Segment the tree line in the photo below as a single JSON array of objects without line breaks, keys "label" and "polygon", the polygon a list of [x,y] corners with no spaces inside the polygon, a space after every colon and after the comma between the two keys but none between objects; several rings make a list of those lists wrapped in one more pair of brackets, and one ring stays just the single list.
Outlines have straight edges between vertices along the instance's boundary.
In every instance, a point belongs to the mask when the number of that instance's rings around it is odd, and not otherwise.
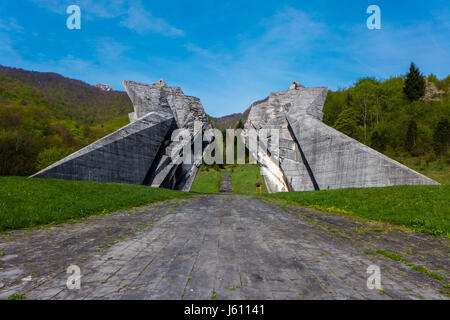
[{"label": "tree line", "polygon": [[450,164],[449,148],[450,132],[449,120],[450,114],[450,101],[449,97],[450,75],[440,81],[433,73],[427,77],[423,76],[415,64],[411,63],[410,70],[406,75],[385,80],[379,80],[372,78],[364,78],[359,80],[352,86],[348,88],[329,92],[324,108],[324,122],[328,125],[361,142],[389,156],[400,160],[413,157],[423,159],[427,163],[437,160]]},{"label": "tree line", "polygon": [[[54,76],[43,76],[40,82],[36,74],[29,75],[24,71],[20,76],[25,77],[24,81],[0,74],[0,176],[7,176],[11,175],[24,176],[30,175],[42,169],[115,130],[129,122],[127,114],[132,108],[126,93],[106,95],[98,89],[91,89],[84,95],[83,85],[71,90],[66,80],[60,81]],[[96,96],[94,90],[99,91]],[[128,99],[125,104],[124,97]],[[109,108],[105,107],[109,102]]]}]

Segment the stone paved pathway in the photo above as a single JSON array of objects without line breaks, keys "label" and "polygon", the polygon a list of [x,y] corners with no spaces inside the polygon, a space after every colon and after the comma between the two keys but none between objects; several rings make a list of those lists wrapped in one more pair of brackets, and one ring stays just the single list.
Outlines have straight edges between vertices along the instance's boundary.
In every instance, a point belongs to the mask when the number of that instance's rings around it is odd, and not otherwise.
[{"label": "stone paved pathway", "polygon": [[232,193],[233,191],[232,186],[231,175],[229,174],[223,174],[222,177],[222,184],[220,188],[220,192],[225,193]]},{"label": "stone paved pathway", "polygon": [[[442,292],[449,279],[449,240],[405,231],[394,228],[303,208],[277,205],[255,198],[225,194],[216,196],[202,196],[165,202],[107,215],[92,217],[77,223],[56,227],[0,234],[0,299],[5,299],[13,294],[24,294],[29,299],[298,299],[449,299]],[[79,265],[82,274],[80,291],[66,289],[67,278],[66,268],[71,265]],[[367,289],[367,269],[371,264],[380,266],[382,291]],[[444,278],[441,282],[405,264],[412,263],[422,266]],[[403,255],[405,262],[394,261],[374,251],[384,250]]]}]

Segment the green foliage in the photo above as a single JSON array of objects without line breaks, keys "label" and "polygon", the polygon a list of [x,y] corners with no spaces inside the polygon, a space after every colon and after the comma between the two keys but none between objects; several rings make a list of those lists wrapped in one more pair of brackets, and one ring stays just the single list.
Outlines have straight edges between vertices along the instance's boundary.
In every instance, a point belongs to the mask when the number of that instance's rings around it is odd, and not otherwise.
[{"label": "green foliage", "polygon": [[413,120],[410,120],[409,124],[408,125],[408,129],[406,134],[406,138],[405,145],[407,150],[411,152],[416,143],[418,131],[417,127],[417,123]]},{"label": "green foliage", "polygon": [[10,130],[0,129],[0,175],[26,175],[33,171],[35,167],[35,161],[34,161],[38,148],[37,144],[27,132],[20,128]]},{"label": "green foliage", "polygon": [[221,182],[221,174],[218,170],[214,170],[213,166],[208,166],[202,165],[197,175],[190,191],[195,193],[214,194],[218,194]]},{"label": "green foliage", "polygon": [[178,191],[151,188],[146,186],[139,186],[120,184],[57,180],[53,179],[34,179],[18,177],[0,177],[0,232],[3,231],[27,228],[48,224],[56,224],[65,222],[71,219],[83,218],[91,215],[111,212],[164,200],[187,196],[189,194]]},{"label": "green foliage", "polygon": [[[402,159],[402,162],[407,166],[442,184],[450,184],[450,152],[447,153],[447,155],[441,158],[437,158],[434,153],[430,152],[432,155],[426,155],[423,157],[415,157]],[[435,159],[435,161],[432,160]]]},{"label": "green foliage", "polygon": [[[437,99],[431,100],[422,99],[411,102],[404,93],[405,81],[403,77],[395,77],[381,81],[370,78],[361,79],[348,89],[341,89],[335,92],[329,91],[323,110],[324,114],[324,123],[377,150],[399,161],[413,157],[420,159],[427,158],[429,164],[433,161],[433,153],[437,157],[436,161],[444,161],[448,151],[449,135],[448,123],[450,116],[450,97],[448,93],[448,86],[450,82],[450,76],[442,80],[437,79],[434,75],[430,75],[430,81],[446,93],[438,95]],[[414,73],[418,70],[414,68]]]},{"label": "green foliage", "polygon": [[405,259],[401,256],[397,254],[383,250],[376,250],[376,253],[383,255],[395,261],[403,262],[404,260]]},{"label": "green foliage", "polygon": [[222,179],[222,174],[229,173],[231,176],[233,192],[237,194],[252,195],[256,194],[256,188],[255,186],[256,182],[262,183],[262,192],[267,194],[267,189],[265,185],[264,180],[261,175],[258,165],[247,164],[245,165],[227,165],[222,168],[217,167],[217,171],[211,166],[202,165],[196,177],[193,185],[191,189],[191,192],[210,194],[215,194],[219,193]]},{"label": "green foliage", "polygon": [[[128,123],[129,100],[126,94],[116,92],[109,94],[91,86],[55,75],[51,76],[5,68],[0,66],[0,175],[30,175],[50,164],[108,134]],[[14,78],[6,77],[1,73],[9,73]],[[68,100],[62,97],[68,97],[72,96],[73,100]],[[126,103],[124,98],[128,99]]]},{"label": "green foliage", "polygon": [[436,157],[435,153],[432,151],[431,151],[424,156],[424,160],[427,166],[432,162],[436,161],[437,158]]},{"label": "green foliage", "polygon": [[351,106],[350,97],[350,93],[346,90],[339,90],[335,92],[329,90],[326,102],[323,109],[324,115],[324,120],[323,118],[324,123],[330,126],[334,126],[338,118],[344,107],[348,107]]},{"label": "green foliage", "polygon": [[62,159],[68,155],[68,154],[67,150],[60,148],[54,147],[50,147],[52,148],[46,149],[44,150],[39,153],[37,159],[37,170],[41,170]]},{"label": "green foliage", "polygon": [[449,150],[450,136],[450,126],[448,118],[442,118],[437,124],[434,130],[433,137],[434,149],[436,153],[436,154],[443,155]]},{"label": "green foliage", "polygon": [[419,70],[414,63],[411,63],[410,72],[406,76],[404,90],[404,92],[410,101],[415,101],[423,97],[425,93],[425,88],[426,86],[424,77],[421,74]]},{"label": "green foliage", "polygon": [[267,189],[263,178],[260,173],[260,169],[258,165],[247,164],[245,165],[241,165],[230,169],[231,179],[232,179],[233,193],[240,194],[248,195],[252,195],[256,194],[256,182],[262,183],[262,193],[265,194],[267,193]]},{"label": "green foliage", "polygon": [[[53,73],[47,73],[31,72],[19,69],[4,67],[0,66],[0,75],[16,80],[25,86],[34,88],[39,95],[46,101],[46,109],[56,118],[60,120],[69,119],[81,124],[90,125],[99,125],[112,119],[128,114],[132,109],[132,103],[125,92],[106,92],[77,80],[69,79]],[[28,103],[35,100],[25,96],[24,101]]]},{"label": "green foliage", "polygon": [[431,272],[427,269],[425,267],[421,266],[411,263],[405,262],[405,260],[402,256],[395,253],[389,252],[385,250],[376,250],[376,254],[377,253],[386,257],[392,260],[404,263],[408,266],[417,271],[425,274],[428,276],[440,281],[444,280],[444,277],[435,273]]},{"label": "green foliage", "polygon": [[326,210],[330,208],[335,208],[331,211],[343,210],[357,216],[377,221],[382,221],[407,227],[414,230],[435,235],[450,236],[450,222],[448,218],[450,214],[450,209],[448,202],[450,195],[450,184],[441,186],[402,186],[379,188],[329,190],[306,192],[276,193],[267,196],[306,206],[313,206]]},{"label": "green foliage", "polygon": [[14,295],[10,295],[7,299],[8,300],[23,300],[27,299],[25,297],[25,295],[21,294],[12,294]]},{"label": "green foliage", "polygon": [[386,135],[386,131],[384,130],[379,130],[375,129],[372,134],[371,139],[371,146],[376,150],[380,152],[384,152],[386,149],[388,142]]},{"label": "green foliage", "polygon": [[358,119],[355,111],[352,107],[348,107],[342,111],[339,115],[335,123],[334,128],[338,130],[347,135],[357,139],[361,136],[360,131],[360,129],[358,125]]}]

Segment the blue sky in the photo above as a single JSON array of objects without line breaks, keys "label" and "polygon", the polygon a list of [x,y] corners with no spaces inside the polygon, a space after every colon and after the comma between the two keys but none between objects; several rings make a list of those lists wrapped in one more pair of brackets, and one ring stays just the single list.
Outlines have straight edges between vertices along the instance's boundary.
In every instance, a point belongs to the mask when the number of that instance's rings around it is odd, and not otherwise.
[{"label": "blue sky", "polygon": [[[281,0],[267,1],[259,0],[211,1],[77,0],[18,0],[0,2],[0,64],[37,71],[54,72],[92,84],[105,83],[121,91],[123,79],[152,83],[162,78],[171,86],[180,86],[186,94],[199,97],[208,113],[215,117],[243,111],[253,102],[267,96],[270,92],[284,90],[295,80],[308,87],[327,86],[331,89],[347,87],[361,77],[370,76],[385,78],[406,73],[410,62],[414,61],[424,74],[435,73],[440,79],[450,74],[450,8],[448,0],[387,0],[285,1]],[[72,4],[80,5],[82,15],[82,30],[68,30],[66,8]],[[375,3],[381,8],[382,30],[370,30],[366,27],[367,7]]]}]

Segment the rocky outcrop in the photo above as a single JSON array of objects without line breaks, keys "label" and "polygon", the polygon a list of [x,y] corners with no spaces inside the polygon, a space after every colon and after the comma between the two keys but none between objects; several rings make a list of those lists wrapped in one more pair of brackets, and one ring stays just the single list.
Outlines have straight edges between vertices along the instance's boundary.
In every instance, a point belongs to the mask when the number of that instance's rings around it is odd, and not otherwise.
[{"label": "rocky outcrop", "polygon": [[[326,125],[322,121],[323,115],[322,110],[328,91],[326,87],[314,88],[305,88],[295,82],[289,90],[273,93],[267,98],[252,105],[248,120],[245,125],[244,141],[249,147],[249,137],[251,130],[255,130],[260,141],[264,129],[279,129],[279,150],[275,150],[269,138],[267,146],[268,154],[260,151],[251,155],[257,160],[261,167],[261,171],[270,192],[292,191],[368,187],[379,187],[397,185],[437,184],[436,182],[408,168]],[[259,143],[259,147],[266,147]]]},{"label": "rocky outcrop", "polygon": [[439,90],[433,82],[426,80],[426,86],[425,93],[423,99],[423,100],[428,101],[439,101],[442,99],[442,95],[445,94],[445,91],[441,90]]},{"label": "rocky outcrop", "polygon": [[109,92],[114,90],[113,89],[113,88],[108,85],[104,84],[99,84],[95,85],[95,87],[103,91]]},{"label": "rocky outcrop", "polygon": [[[33,177],[96,181],[101,182],[112,182],[148,185],[154,187],[162,187],[180,190],[189,191],[202,160],[203,152],[212,139],[212,135],[204,132],[210,128],[208,119],[198,98],[186,96],[179,87],[169,87],[161,80],[151,85],[128,81],[124,81],[124,86],[134,106],[134,112],[130,114],[130,124],[103,138],[34,175]],[[192,152],[190,157],[193,161],[186,163],[182,161],[186,156],[185,152]],[[174,134],[176,129],[186,129],[183,136]],[[196,140],[200,146],[201,150],[196,150],[193,146]]]}]

